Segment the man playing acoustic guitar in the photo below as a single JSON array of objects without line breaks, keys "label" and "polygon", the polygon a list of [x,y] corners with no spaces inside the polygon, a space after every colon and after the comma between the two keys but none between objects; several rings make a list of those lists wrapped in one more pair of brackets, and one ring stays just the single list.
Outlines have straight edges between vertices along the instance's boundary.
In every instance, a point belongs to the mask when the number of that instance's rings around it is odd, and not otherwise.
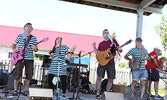
[{"label": "man playing acoustic guitar", "polygon": [[[135,43],[136,41],[136,47],[132,48],[125,56],[124,58],[128,60],[129,60],[130,63],[136,63],[134,62],[136,58],[139,62],[137,63],[137,66],[140,66],[135,69],[132,68],[136,66],[133,66],[131,67],[132,71],[132,81],[133,79],[131,86],[131,95],[132,99],[134,96],[134,92],[137,81],[140,80],[140,99],[143,99],[143,97],[145,89],[145,82],[147,75],[147,73],[145,69],[145,59],[147,54],[147,50],[142,46],[142,39],[139,37],[137,37]],[[132,57],[133,58],[129,58],[130,54]]]},{"label": "man playing acoustic guitar", "polygon": [[[113,79],[115,79],[115,67],[114,56],[107,64],[103,66],[99,64],[97,70],[97,75],[98,75],[96,83],[96,90],[97,88],[96,98],[99,99],[100,97],[100,91],[102,78],[104,78],[105,72],[107,69],[108,82],[106,87],[106,91],[109,92],[112,86]],[[94,43],[92,44],[94,49],[95,53],[98,53],[100,51],[104,51],[108,49],[109,47],[110,49],[111,44],[115,45],[115,49],[120,52],[123,50],[119,47],[119,45],[115,39],[113,41],[111,37],[111,40],[108,38],[112,36],[110,35],[109,34],[109,33],[107,29],[104,30],[102,35],[103,35],[104,40],[101,42],[100,43],[98,47],[98,49],[96,49],[96,43]]]},{"label": "man playing acoustic guitar", "polygon": [[[24,55],[23,59],[18,61],[15,66],[14,75],[14,94],[12,95],[17,95],[18,92],[17,91],[18,86],[19,82],[20,77],[21,79],[23,67],[25,66],[26,78],[25,85],[25,89],[23,93],[23,95],[27,96],[28,90],[27,92],[29,85],[30,81],[32,78],[33,74],[33,70],[34,60],[33,51],[37,52],[38,51],[38,47],[36,46],[37,42],[37,38],[36,37],[31,35],[32,30],[33,30],[32,25],[31,23],[27,23],[26,25],[25,23],[24,29],[25,31],[28,27],[28,30],[27,35],[25,39],[23,39],[24,35],[23,34],[19,34],[16,39],[14,43],[12,44],[12,48],[13,52],[18,52],[22,48],[24,47],[27,49],[31,47],[31,48],[33,48],[28,51],[24,53]],[[18,49],[16,49],[16,45],[18,44]],[[26,43],[28,45],[25,47]],[[31,36],[31,39],[30,37]]]}]

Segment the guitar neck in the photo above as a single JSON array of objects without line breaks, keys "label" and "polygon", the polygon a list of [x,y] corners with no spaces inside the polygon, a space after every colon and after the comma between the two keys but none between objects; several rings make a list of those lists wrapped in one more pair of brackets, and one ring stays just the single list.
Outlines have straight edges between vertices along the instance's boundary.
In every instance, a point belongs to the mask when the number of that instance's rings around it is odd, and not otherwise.
[{"label": "guitar neck", "polygon": [[127,42],[120,46],[122,48],[124,46],[129,44],[129,42],[130,44],[132,40],[131,39],[127,41]]},{"label": "guitar neck", "polygon": [[[124,44],[119,47],[121,48],[127,44]],[[117,47],[116,50],[118,49]]]},{"label": "guitar neck", "polygon": [[124,44],[120,46],[121,48],[127,44]]},{"label": "guitar neck", "polygon": [[[26,49],[24,52],[24,53],[29,51],[31,49],[31,45],[30,48]],[[42,40],[40,41],[36,44],[36,46],[42,42],[44,42]]]}]

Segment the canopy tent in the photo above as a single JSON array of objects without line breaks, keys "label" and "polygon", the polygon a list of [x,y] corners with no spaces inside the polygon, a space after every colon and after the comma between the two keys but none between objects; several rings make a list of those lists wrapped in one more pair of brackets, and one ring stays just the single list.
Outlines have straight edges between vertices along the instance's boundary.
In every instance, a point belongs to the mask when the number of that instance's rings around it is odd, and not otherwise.
[{"label": "canopy tent", "polygon": [[142,37],[142,31],[143,19],[143,15],[149,16],[150,14],[155,13],[162,14],[162,8],[163,8],[166,3],[167,5],[167,0],[60,0],[63,1],[70,2],[80,4],[92,6],[97,7],[108,9],[116,10],[130,13],[136,13],[137,15],[137,22],[136,33],[136,37]]},{"label": "canopy tent", "polygon": [[[44,49],[51,50],[53,47],[55,42],[54,42],[57,37],[62,37],[63,39],[62,45],[66,45],[72,49],[75,44],[77,47],[75,51],[76,52],[80,52],[81,49],[83,54],[91,51],[93,50],[92,43],[96,41],[97,44],[99,44],[103,38],[99,36],[86,35],[71,33],[65,32],[53,31],[45,30],[33,29],[32,34],[32,35],[36,36],[38,41],[42,40],[42,39],[47,37],[50,39],[47,42],[39,44],[38,46],[40,49]],[[16,27],[0,25],[0,34],[2,34],[4,35],[0,37],[0,46],[3,45],[12,45],[14,42],[18,34],[22,34],[24,31],[25,30],[21,27]],[[8,38],[3,38],[6,37]]]}]

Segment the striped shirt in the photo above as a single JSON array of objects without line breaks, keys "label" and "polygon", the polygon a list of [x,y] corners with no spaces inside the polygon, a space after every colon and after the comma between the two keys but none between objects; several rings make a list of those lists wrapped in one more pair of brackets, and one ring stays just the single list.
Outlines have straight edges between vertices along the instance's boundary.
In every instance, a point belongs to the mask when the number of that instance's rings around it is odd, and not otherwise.
[{"label": "striped shirt", "polygon": [[[15,42],[15,44],[18,44],[18,52],[22,47],[23,49],[24,45],[27,41],[29,37],[30,36],[26,36],[26,38],[24,41],[23,36],[22,34],[19,34],[16,39]],[[24,57],[25,60],[34,60],[33,49],[28,50],[30,51],[25,52]],[[33,45],[37,44],[37,38],[34,36],[33,35],[27,46],[25,50],[26,50],[26,49],[31,47],[31,45]]]},{"label": "striped shirt", "polygon": [[[142,53],[142,49],[140,49],[136,47],[134,48],[133,48],[127,53],[130,55],[134,58],[138,58],[136,59],[141,60]],[[145,60],[142,60],[140,69],[145,69]],[[147,50],[144,48],[143,47],[144,50],[142,59],[146,59],[145,58],[147,54]]]},{"label": "striped shirt", "polygon": [[[54,54],[53,52],[52,54],[53,58],[51,63],[50,68],[48,72],[48,74],[55,74],[53,75],[58,76],[58,67],[59,69],[59,76],[63,75],[67,75],[66,64],[66,59],[65,55],[66,57],[66,53],[68,49],[69,48],[65,45],[63,45],[56,47]],[[60,58],[58,57],[59,55],[59,49],[60,51]]]}]

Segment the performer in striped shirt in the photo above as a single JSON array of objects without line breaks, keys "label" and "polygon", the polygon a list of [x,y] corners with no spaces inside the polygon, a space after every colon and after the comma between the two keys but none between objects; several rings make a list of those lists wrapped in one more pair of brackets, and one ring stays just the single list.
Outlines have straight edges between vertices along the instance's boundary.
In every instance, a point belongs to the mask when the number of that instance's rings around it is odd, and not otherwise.
[{"label": "performer in striped shirt", "polygon": [[[132,81],[133,79],[131,86],[131,95],[132,99],[134,96],[134,92],[137,81],[140,80],[140,94],[141,92],[140,97],[140,99],[143,99],[143,97],[145,89],[145,82],[147,75],[147,73],[145,69],[145,59],[147,55],[147,51],[142,45],[142,39],[139,37],[137,37],[135,43],[136,41],[136,47],[135,47],[130,50],[129,51],[125,56],[125,59],[129,60],[129,62],[133,62],[134,58],[139,58],[137,59],[141,61],[141,65],[139,69],[137,70],[132,71]],[[132,56],[132,58],[129,58],[129,56]]]},{"label": "performer in striped shirt", "polygon": [[[18,92],[17,91],[18,86],[19,82],[20,77],[21,79],[23,67],[25,66],[26,77],[25,84],[25,89],[23,93],[22,91],[23,95],[27,96],[28,92],[27,90],[28,90],[29,85],[31,78],[32,80],[33,73],[34,59],[33,52],[37,52],[38,51],[38,47],[36,46],[37,42],[37,38],[34,36],[32,36],[27,46],[26,45],[26,49],[31,47],[32,48],[28,51],[24,53],[24,60],[22,60],[18,61],[16,65],[15,64],[14,77],[14,94],[12,95],[17,95]],[[13,52],[17,52],[22,48],[23,48],[28,39],[31,34],[32,30],[33,30],[32,25],[31,23],[26,23],[24,27],[24,30],[28,28],[29,29],[27,33],[27,35],[25,39],[23,39],[23,34],[19,34],[16,39],[14,43],[12,44],[12,48]],[[18,50],[16,47],[18,43]]]},{"label": "performer in striped shirt", "polygon": [[[52,60],[50,68],[48,72],[48,83],[50,88],[54,89],[54,85],[53,85],[52,81],[55,76],[59,76],[62,84],[63,95],[65,98],[66,88],[66,76],[67,78],[66,74],[67,76],[66,63],[66,52],[74,52],[74,51],[76,47],[75,45],[73,48],[74,49],[70,49],[65,45],[61,45],[62,39],[61,37],[57,37],[55,41],[55,45],[54,45],[52,50],[49,53],[50,57],[51,55]],[[59,69],[59,74],[58,72]]]}]

